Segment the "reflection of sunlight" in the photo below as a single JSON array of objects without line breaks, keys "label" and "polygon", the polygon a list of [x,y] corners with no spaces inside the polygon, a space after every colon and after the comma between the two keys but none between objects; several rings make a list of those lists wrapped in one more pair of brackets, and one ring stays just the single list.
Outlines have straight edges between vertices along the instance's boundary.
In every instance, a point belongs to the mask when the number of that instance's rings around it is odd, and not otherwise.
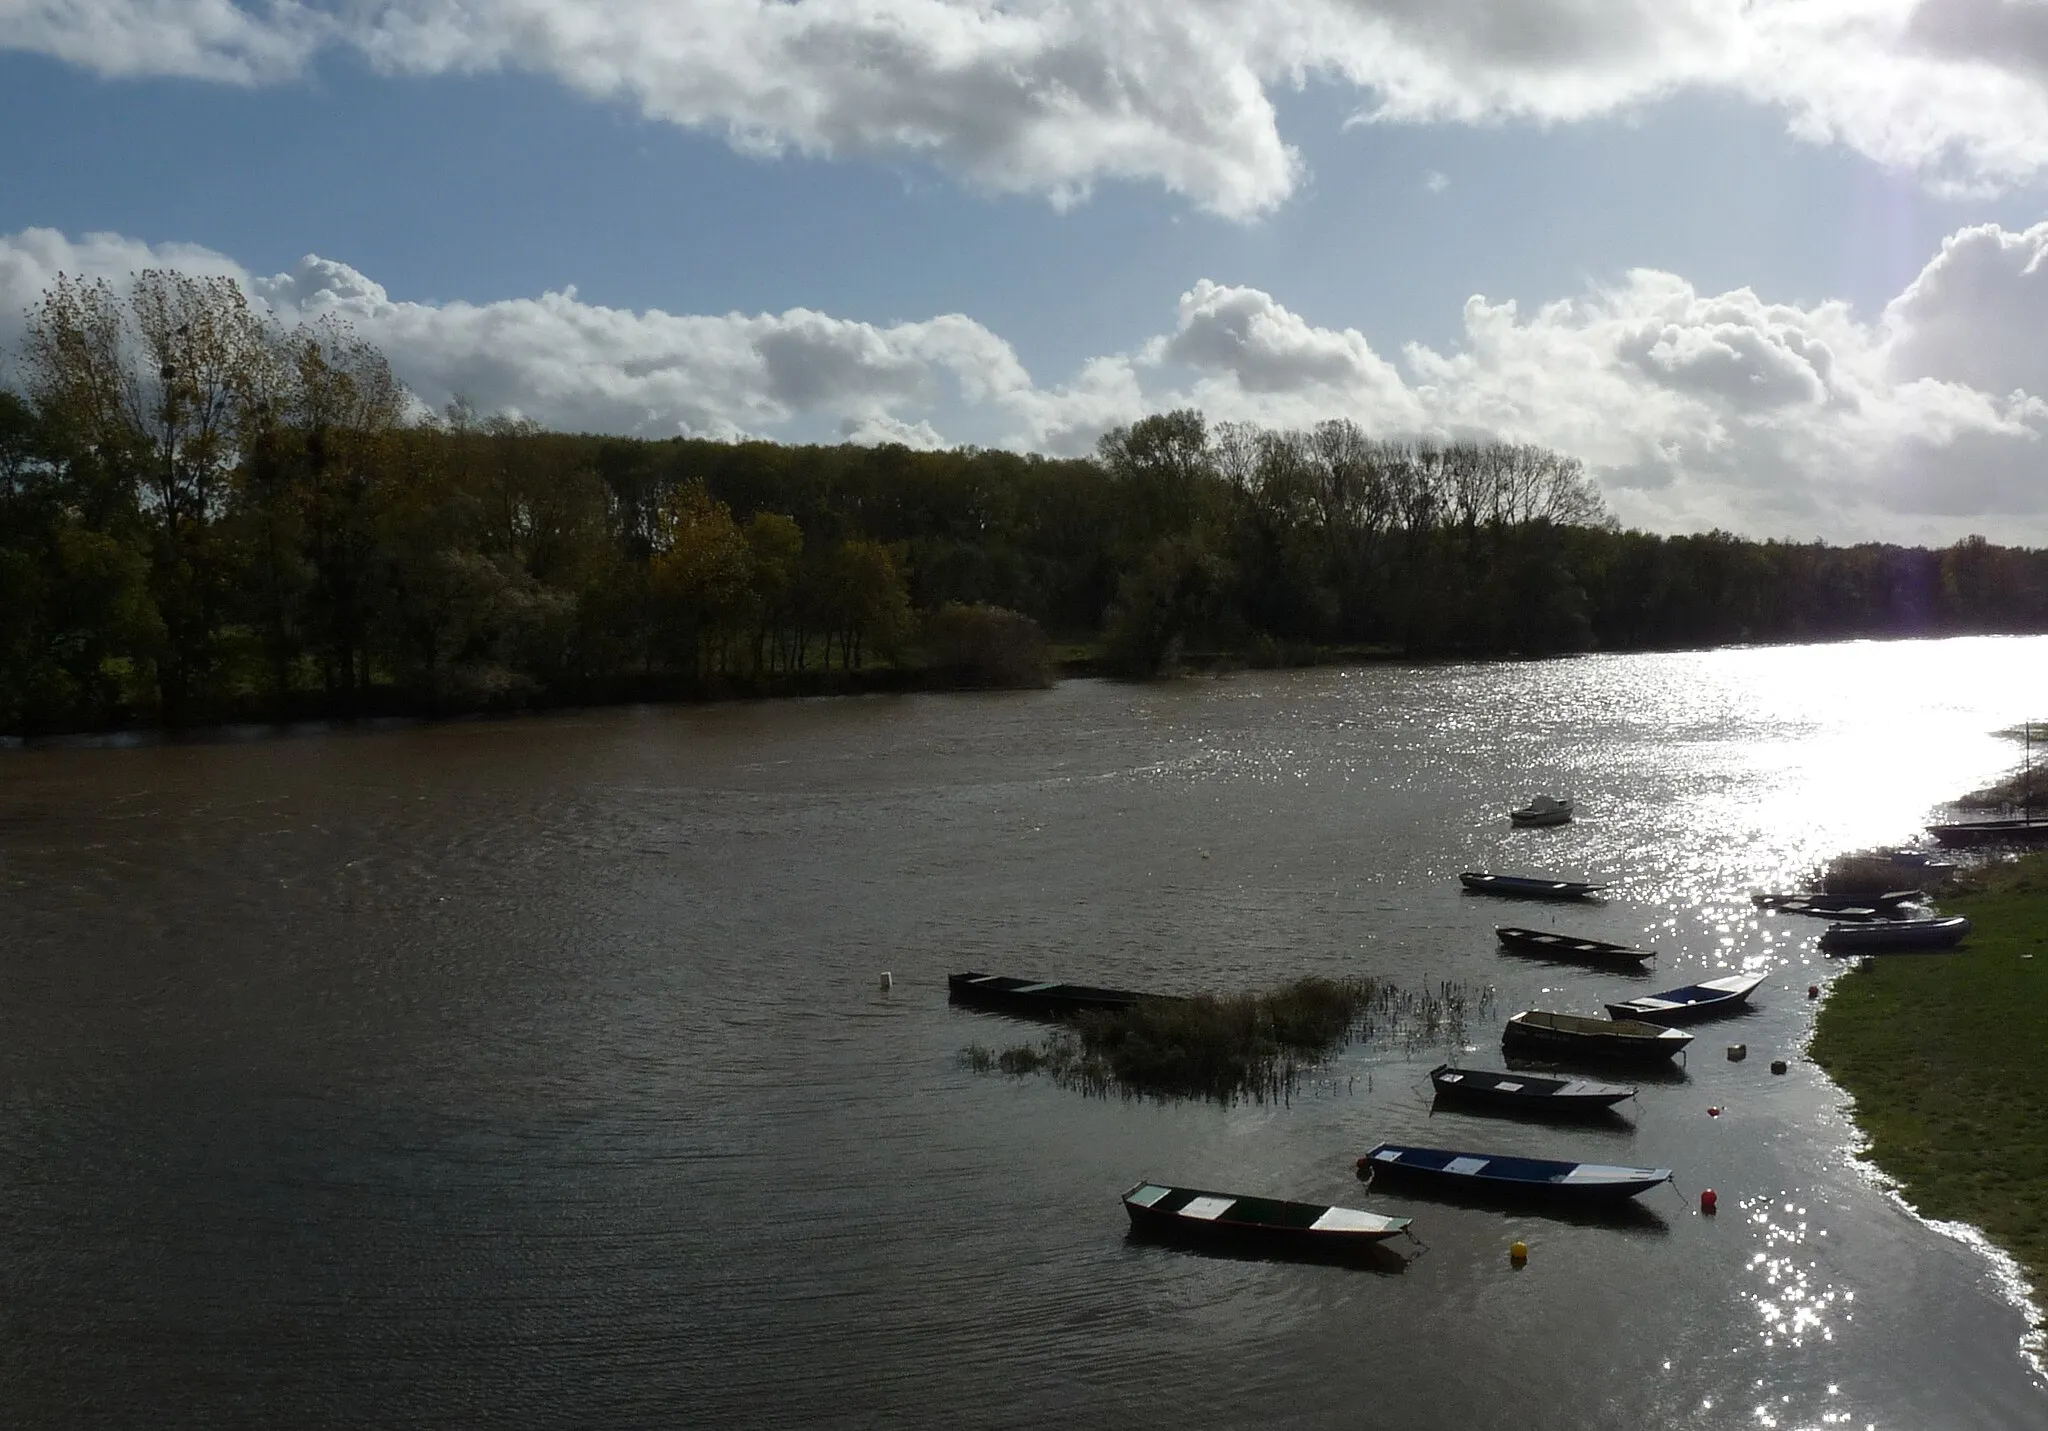
[{"label": "reflection of sunlight", "polygon": [[[1747,1269],[1763,1282],[1751,1299],[1760,1322],[1759,1335],[1763,1348],[1803,1349],[1810,1341],[1825,1344],[1834,1341],[1833,1321],[1853,1322],[1854,1291],[1819,1283],[1819,1261],[1802,1254],[1809,1237],[1826,1237],[1826,1230],[1811,1227],[1806,1205],[1759,1197],[1740,1204],[1763,1246],[1751,1256]],[[1793,1396],[1789,1392],[1753,1406],[1755,1424],[1794,1431],[1849,1425],[1852,1417],[1847,1411],[1821,1411],[1815,1420],[1787,1423]],[[1832,1398],[1840,1394],[1840,1383],[1828,1383],[1824,1393]],[[1765,1383],[1761,1378],[1755,1384],[1760,1391]]]}]

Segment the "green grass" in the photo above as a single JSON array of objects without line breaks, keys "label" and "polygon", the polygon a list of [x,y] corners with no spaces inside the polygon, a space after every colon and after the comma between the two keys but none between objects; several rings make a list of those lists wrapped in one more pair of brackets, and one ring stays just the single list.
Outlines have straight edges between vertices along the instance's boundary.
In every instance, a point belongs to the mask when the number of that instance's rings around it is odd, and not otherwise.
[{"label": "green grass", "polygon": [[2048,1290],[2048,856],[2037,855],[1986,874],[1971,891],[1944,901],[1944,910],[1969,916],[1973,931],[1957,954],[1882,957],[1836,981],[1819,1016],[1810,1053],[1855,1100],[1855,1119],[1871,1140],[1870,1159],[1899,1182],[1906,1199],[1926,1217],[1972,1223],[2019,1261],[2038,1290]]},{"label": "green grass", "polygon": [[1038,1043],[996,1051],[977,1045],[963,1051],[963,1059],[974,1071],[1023,1075],[1040,1072],[1087,1093],[1262,1101],[1289,1097],[1303,1074],[1313,1070],[1354,1038],[1400,1037],[1412,1044],[1462,1041],[1466,1009],[1490,1004],[1491,992],[1446,982],[1433,992],[1406,993],[1379,981],[1307,977],[1263,993],[1143,1000],[1128,1010],[1087,1012]]}]

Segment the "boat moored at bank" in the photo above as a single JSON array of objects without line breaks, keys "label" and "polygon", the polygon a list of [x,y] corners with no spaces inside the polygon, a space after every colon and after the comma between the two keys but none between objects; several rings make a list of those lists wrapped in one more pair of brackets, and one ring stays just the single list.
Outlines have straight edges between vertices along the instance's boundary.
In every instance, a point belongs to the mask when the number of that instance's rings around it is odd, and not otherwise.
[{"label": "boat moored at bank", "polygon": [[1913,920],[1885,920],[1831,925],[1819,938],[1820,949],[1830,954],[1914,952],[1948,949],[1960,942],[1970,931],[1970,922],[1961,915]]}]

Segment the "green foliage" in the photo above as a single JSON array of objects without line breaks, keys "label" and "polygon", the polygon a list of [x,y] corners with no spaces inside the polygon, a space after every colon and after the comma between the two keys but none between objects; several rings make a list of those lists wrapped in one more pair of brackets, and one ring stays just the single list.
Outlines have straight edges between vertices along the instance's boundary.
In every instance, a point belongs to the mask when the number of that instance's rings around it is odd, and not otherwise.
[{"label": "green foliage", "polygon": [[1121,584],[1104,633],[1106,660],[1114,673],[1132,677],[1150,677],[1174,671],[1191,643],[1214,643],[1224,638],[1232,611],[1229,595],[1233,573],[1228,565],[1193,534],[1160,539]]},{"label": "green foliage", "polygon": [[[840,542],[829,554],[816,578],[816,610],[821,623],[836,623],[843,668],[860,667],[867,652],[891,659],[898,655],[913,623],[906,580],[895,551],[875,541],[857,539]],[[829,633],[824,654],[829,668],[831,646]]]},{"label": "green foliage", "polygon": [[1019,613],[995,606],[949,603],[924,618],[921,640],[927,666],[957,685],[975,687],[1031,688],[1051,685],[1053,672],[1050,643],[1037,623]]}]

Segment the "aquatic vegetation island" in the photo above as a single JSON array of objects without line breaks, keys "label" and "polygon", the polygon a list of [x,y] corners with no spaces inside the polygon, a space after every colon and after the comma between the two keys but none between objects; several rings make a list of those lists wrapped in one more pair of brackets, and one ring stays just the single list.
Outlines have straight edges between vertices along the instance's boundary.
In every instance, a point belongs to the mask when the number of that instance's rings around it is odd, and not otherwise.
[{"label": "aquatic vegetation island", "polygon": [[1091,1093],[1263,1101],[1291,1096],[1302,1077],[1323,1065],[1350,1041],[1399,1040],[1413,1046],[1462,1041],[1467,1013],[1490,1006],[1491,991],[1447,981],[1432,991],[1403,991],[1381,980],[1303,977],[1261,993],[1141,999],[1127,1008],[1083,1011],[1038,1042],[994,1050],[975,1044],[962,1053],[969,1067],[1021,1076],[1044,1071],[1060,1083]]}]

